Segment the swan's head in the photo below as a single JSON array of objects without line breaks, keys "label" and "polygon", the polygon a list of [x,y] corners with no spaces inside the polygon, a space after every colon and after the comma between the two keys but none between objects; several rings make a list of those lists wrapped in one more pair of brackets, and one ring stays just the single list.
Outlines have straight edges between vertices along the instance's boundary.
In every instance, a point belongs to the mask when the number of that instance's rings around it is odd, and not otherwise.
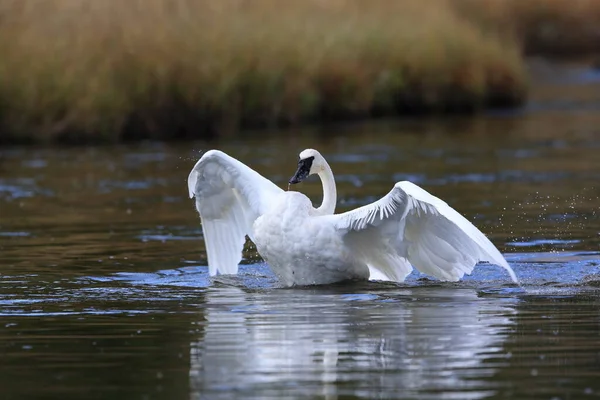
[{"label": "swan's head", "polygon": [[295,174],[289,181],[290,184],[296,184],[306,179],[309,175],[316,174],[324,170],[325,166],[325,160],[321,154],[317,150],[311,149],[305,149],[299,154],[298,168]]}]

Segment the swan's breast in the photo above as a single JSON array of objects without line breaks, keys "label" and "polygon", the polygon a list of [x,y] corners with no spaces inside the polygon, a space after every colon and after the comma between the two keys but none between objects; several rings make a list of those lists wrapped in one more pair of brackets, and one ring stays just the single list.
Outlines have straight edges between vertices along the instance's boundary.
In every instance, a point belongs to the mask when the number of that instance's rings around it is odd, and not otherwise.
[{"label": "swan's breast", "polygon": [[274,200],[272,209],[265,214],[276,215],[281,217],[286,216],[289,214],[290,216],[307,217],[312,207],[310,199],[300,192],[288,191],[283,193]]},{"label": "swan's breast", "polygon": [[283,249],[288,249],[298,242],[299,238],[303,235],[303,230],[309,217],[309,212],[312,207],[310,200],[302,194],[297,192],[285,192],[272,202],[272,207],[255,221],[253,227],[254,241],[261,256],[267,259],[272,252],[277,252]]}]

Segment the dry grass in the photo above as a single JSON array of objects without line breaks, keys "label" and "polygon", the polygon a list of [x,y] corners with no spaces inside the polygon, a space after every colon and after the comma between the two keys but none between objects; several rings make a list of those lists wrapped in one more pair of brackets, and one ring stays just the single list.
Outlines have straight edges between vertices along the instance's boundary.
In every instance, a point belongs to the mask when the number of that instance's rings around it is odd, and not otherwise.
[{"label": "dry grass", "polygon": [[507,34],[519,44],[525,54],[538,55],[553,57],[592,55],[597,56],[600,52],[600,1],[593,0],[454,0],[454,4],[460,14],[472,20],[489,30],[493,30],[502,34]]},{"label": "dry grass", "polygon": [[[522,100],[526,82],[519,47],[462,15],[454,0],[437,0],[434,5],[422,0],[303,0],[240,0],[101,0],[0,0],[0,140],[62,141],[102,141],[136,137],[197,137],[243,126],[290,124],[301,121],[429,111],[474,109],[495,103],[515,104]],[[494,12],[506,12],[498,4],[494,11],[479,12],[478,18],[490,18]]]}]

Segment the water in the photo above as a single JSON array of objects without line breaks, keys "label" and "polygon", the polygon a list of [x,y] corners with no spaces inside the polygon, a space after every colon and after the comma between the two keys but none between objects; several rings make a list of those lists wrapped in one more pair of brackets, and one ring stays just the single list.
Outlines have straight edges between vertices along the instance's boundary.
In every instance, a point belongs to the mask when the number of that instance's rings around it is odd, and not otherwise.
[{"label": "water", "polygon": [[[495,113],[471,119],[455,118],[360,124],[264,134],[259,141],[253,133],[215,143],[143,144],[88,148],[3,148],[0,154],[0,398],[220,399],[311,398],[338,399],[404,398],[409,399],[596,399],[600,393],[600,221],[599,217],[600,191],[600,78],[589,71],[570,68],[539,77],[531,103],[518,113]],[[295,170],[297,153],[308,146],[318,148],[330,161],[338,182],[340,212],[373,201],[388,192],[396,180],[411,180],[447,201],[479,226],[503,252],[523,284],[516,287],[499,267],[481,265],[460,283],[441,283],[414,272],[404,284],[366,283],[283,289],[249,245],[238,277],[209,278],[199,222],[186,188],[186,176],[203,149],[222,148],[283,187]],[[319,202],[320,185],[312,178],[298,188]]]}]

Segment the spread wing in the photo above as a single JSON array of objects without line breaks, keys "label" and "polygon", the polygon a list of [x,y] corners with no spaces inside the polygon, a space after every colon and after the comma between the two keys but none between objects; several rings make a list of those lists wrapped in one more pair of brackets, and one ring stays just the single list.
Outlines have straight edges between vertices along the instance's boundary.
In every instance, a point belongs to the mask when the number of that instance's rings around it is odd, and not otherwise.
[{"label": "spread wing", "polygon": [[413,266],[422,272],[444,281],[457,281],[466,274],[470,274],[477,263],[483,261],[498,265],[506,269],[513,281],[518,282],[515,274],[499,251],[480,230],[446,203],[411,182],[404,181],[397,183],[388,194],[376,202],[345,213],[322,217],[330,218],[337,229],[342,232],[345,241],[355,256],[361,258],[368,264],[371,272],[371,279],[380,279],[402,281],[411,271]]},{"label": "spread wing", "polygon": [[267,210],[272,200],[283,191],[269,180],[239,161],[218,150],[210,150],[203,155],[190,172],[188,179],[189,198],[196,197],[196,208],[200,215],[208,258],[209,270],[210,275],[223,274],[236,274],[241,257],[246,235],[252,239],[252,227],[255,220]]}]

